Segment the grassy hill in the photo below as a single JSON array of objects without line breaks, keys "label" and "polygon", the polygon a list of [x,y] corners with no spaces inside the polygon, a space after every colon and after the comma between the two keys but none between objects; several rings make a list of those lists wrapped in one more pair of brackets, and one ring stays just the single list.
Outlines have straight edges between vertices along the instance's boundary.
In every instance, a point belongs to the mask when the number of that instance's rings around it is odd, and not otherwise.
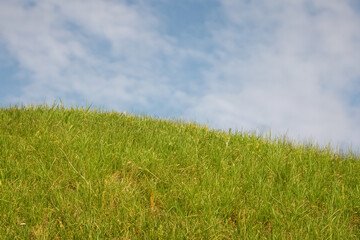
[{"label": "grassy hill", "polygon": [[295,145],[284,140],[271,140],[247,133],[230,134],[220,131],[214,131],[199,125],[110,112],[104,112],[86,109],[67,109],[59,105],[43,106],[29,107],[10,107],[0,109],[0,239],[208,239],[360,239],[360,158],[353,155],[339,156],[329,149],[321,149],[308,145]]}]

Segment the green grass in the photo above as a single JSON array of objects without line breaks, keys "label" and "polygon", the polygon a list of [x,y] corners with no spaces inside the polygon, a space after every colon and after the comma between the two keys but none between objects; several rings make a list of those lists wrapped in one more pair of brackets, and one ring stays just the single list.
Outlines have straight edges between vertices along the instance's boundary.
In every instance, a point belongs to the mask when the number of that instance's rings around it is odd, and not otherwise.
[{"label": "green grass", "polygon": [[240,132],[233,134],[211,130],[193,123],[186,123],[96,110],[67,108],[58,105],[48,106],[43,105],[28,107],[9,107],[0,109],[0,239],[360,239],[360,158],[353,154],[342,155],[336,154],[330,149],[322,149],[309,145],[297,145],[283,139],[270,140],[250,133]]}]

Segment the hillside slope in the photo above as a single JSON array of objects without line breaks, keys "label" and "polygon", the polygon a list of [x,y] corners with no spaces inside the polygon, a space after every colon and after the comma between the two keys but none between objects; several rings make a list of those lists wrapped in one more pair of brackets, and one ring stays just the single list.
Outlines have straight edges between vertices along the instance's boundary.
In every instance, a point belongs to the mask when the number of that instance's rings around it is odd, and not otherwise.
[{"label": "hillside slope", "polygon": [[248,133],[228,134],[191,123],[184,123],[123,114],[85,109],[69,109],[56,105],[24,108],[12,107],[0,109],[0,239],[70,239],[74,238],[127,239],[254,239],[258,238],[295,239],[301,238],[310,239],[360,239],[360,160],[354,156],[342,157],[336,156],[329,150],[322,150],[309,146],[297,146],[282,140],[271,141]]}]

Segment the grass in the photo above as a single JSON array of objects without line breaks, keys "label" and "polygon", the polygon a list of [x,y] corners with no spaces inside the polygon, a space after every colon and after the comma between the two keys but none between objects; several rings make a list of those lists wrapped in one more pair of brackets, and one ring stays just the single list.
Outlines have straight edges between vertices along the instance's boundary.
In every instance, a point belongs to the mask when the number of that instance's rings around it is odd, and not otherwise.
[{"label": "grass", "polygon": [[0,239],[360,239],[360,158],[353,154],[337,155],[330,149],[322,149],[309,145],[295,145],[283,139],[270,140],[254,134],[239,132],[233,134],[212,130],[196,124],[157,119],[147,117],[79,108],[67,108],[57,105],[49,106],[42,105],[29,107],[9,107],[0,109]]}]

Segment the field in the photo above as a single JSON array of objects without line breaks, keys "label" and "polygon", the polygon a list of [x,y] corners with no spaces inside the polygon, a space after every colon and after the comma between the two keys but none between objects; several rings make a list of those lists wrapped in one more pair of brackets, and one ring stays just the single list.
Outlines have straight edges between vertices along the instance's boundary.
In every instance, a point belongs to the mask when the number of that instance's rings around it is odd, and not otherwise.
[{"label": "field", "polygon": [[210,130],[205,126],[189,122],[173,121],[93,109],[69,108],[59,105],[25,107],[9,107],[0,109],[0,239],[360,239],[360,158],[350,152],[346,154],[336,154],[331,148],[323,149],[315,146],[295,144],[284,139],[271,139],[247,132],[230,133],[218,130]]}]

